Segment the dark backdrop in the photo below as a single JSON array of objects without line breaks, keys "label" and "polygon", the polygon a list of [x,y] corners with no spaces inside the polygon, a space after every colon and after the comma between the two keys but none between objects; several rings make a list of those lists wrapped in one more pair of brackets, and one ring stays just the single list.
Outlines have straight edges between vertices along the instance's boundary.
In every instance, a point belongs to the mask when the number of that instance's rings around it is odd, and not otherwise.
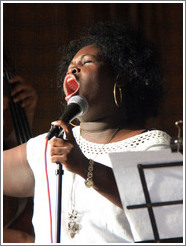
[{"label": "dark backdrop", "polygon": [[51,121],[56,120],[61,113],[62,109],[56,90],[56,67],[59,57],[59,48],[61,44],[65,44],[70,40],[76,38],[83,26],[92,21],[109,20],[126,20],[131,22],[135,25],[140,25],[149,39],[155,43],[160,53],[160,62],[162,63],[167,93],[165,99],[161,108],[159,117],[150,121],[149,125],[166,131],[173,136],[177,136],[177,129],[174,124],[177,120],[182,119],[183,95],[183,3],[177,3],[105,3],[85,3],[3,3],[4,50],[10,53],[16,69],[16,73],[24,77],[26,81],[35,87],[39,96],[38,106],[36,112],[33,129],[35,135],[48,131]]}]

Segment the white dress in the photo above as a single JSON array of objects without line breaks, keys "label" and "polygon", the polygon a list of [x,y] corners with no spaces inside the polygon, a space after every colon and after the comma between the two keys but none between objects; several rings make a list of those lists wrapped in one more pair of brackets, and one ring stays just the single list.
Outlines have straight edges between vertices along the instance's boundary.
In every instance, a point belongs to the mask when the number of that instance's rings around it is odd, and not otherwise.
[{"label": "white dress", "polygon": [[[64,169],[64,174],[62,177],[62,191],[61,244],[94,244],[115,243],[130,243],[134,242],[129,224],[124,211],[102,196],[92,188],[85,188],[84,179]],[[27,158],[30,166],[33,171],[35,179],[34,209],[33,220],[33,224],[35,232],[35,243],[40,244],[51,243],[50,234],[50,227],[49,206],[45,168],[44,155],[46,133],[39,136],[31,139],[27,142]],[[80,136],[80,131],[79,127],[74,127],[73,132],[76,140],[85,156],[107,166],[112,167],[107,154],[111,152],[137,151],[156,150],[163,148],[169,148],[170,142],[170,136],[164,132],[157,130],[148,131],[128,139],[117,142],[106,144],[96,144],[87,141]],[[55,172],[57,167],[56,164],[50,162],[49,146],[48,144],[47,155],[47,170],[49,181],[52,218],[52,231],[54,243],[56,236],[56,185],[57,180]],[[72,239],[68,230],[68,224],[69,220],[68,216],[74,208],[78,213],[76,221],[79,225],[79,230]]]}]

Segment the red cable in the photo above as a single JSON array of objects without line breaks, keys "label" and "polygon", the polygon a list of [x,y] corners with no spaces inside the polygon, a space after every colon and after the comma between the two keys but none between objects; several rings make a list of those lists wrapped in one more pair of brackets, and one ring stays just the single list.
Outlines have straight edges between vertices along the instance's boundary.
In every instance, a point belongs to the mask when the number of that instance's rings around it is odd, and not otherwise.
[{"label": "red cable", "polygon": [[49,184],[48,174],[47,167],[47,150],[48,138],[46,138],[45,149],[45,170],[47,185],[47,190],[48,196],[49,208],[50,224],[50,233],[51,243],[53,243],[53,239],[52,226],[52,220],[51,205],[51,201],[50,197]]}]

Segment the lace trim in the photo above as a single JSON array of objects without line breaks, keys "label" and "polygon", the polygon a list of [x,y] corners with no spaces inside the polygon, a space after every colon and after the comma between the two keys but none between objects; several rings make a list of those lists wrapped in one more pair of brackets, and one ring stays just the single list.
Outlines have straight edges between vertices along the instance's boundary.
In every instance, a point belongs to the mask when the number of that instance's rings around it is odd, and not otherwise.
[{"label": "lace trim", "polygon": [[111,152],[132,151],[144,150],[152,146],[157,145],[167,145],[167,147],[170,143],[170,136],[166,133],[162,131],[158,130],[154,130],[145,132],[127,139],[121,141],[105,144],[99,144],[91,142],[90,142],[86,140],[80,136],[80,126],[73,128],[73,132],[77,143],[84,154],[106,154]]}]

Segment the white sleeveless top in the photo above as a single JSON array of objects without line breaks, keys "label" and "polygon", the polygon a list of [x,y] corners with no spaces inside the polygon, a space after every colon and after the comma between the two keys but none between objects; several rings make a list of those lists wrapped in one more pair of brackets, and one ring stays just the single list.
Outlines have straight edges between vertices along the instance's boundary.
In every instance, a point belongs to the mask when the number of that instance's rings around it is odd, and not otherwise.
[{"label": "white sleeveless top", "polygon": [[[93,243],[97,244],[112,243],[131,243],[134,241],[132,235],[129,224],[124,211],[102,196],[92,188],[85,187],[84,179],[64,169],[64,174],[62,177],[62,190],[61,243],[64,244],[89,244]],[[35,180],[34,209],[33,220],[33,224],[35,232],[35,243],[40,244],[50,243],[50,229],[49,210],[44,159],[45,140],[46,134],[43,134],[29,140],[27,144],[27,156],[28,162],[34,174]],[[163,148],[168,148],[170,145],[170,136],[164,132],[157,130],[148,131],[133,137],[117,142],[106,144],[96,144],[87,141],[80,136],[80,128],[75,126],[73,133],[78,144],[84,155],[90,159],[96,157],[94,160],[111,168],[111,164],[107,154],[113,152],[156,150]],[[49,153],[50,147],[48,144],[47,155],[47,166],[49,182],[51,202],[52,220],[52,230],[54,241],[55,243],[56,225],[56,183],[57,181],[55,173],[56,169],[56,164],[50,162],[50,157]],[[78,213],[76,221],[79,225],[79,230],[75,237],[71,238],[68,230],[69,214],[72,211],[73,207]]]}]

